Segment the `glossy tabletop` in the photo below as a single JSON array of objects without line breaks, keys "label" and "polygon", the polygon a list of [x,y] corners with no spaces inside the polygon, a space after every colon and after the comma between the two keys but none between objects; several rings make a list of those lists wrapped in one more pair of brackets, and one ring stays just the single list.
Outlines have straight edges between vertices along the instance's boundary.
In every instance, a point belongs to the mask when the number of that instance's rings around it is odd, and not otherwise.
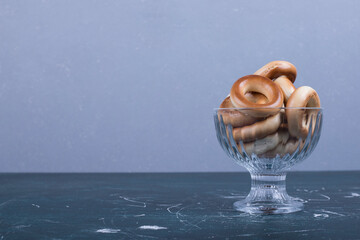
[{"label": "glossy tabletop", "polygon": [[234,211],[232,204],[237,200],[244,198],[249,191],[250,185],[249,173],[188,173],[78,174],[0,174],[0,239],[176,239],[293,239],[297,238],[312,239],[360,239],[360,172],[356,172],[299,172],[289,173],[287,179],[287,189],[290,196],[302,198],[306,202],[304,211],[286,215],[250,215]]}]

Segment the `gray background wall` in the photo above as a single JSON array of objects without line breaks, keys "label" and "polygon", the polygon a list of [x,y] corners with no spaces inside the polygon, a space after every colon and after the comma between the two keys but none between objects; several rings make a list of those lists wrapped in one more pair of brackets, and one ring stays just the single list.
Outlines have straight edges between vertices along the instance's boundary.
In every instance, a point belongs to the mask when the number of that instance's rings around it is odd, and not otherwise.
[{"label": "gray background wall", "polygon": [[295,63],[299,74],[295,86],[310,85],[318,91],[325,111],[323,134],[317,148],[310,158],[294,170],[349,170],[360,169],[359,120],[360,54],[360,1],[325,0],[321,1],[167,1],[130,1],[76,0],[26,1],[0,0],[0,172],[81,171],[238,171],[243,169],[227,158],[217,142],[212,120],[212,109],[218,106],[236,79],[253,72],[269,61],[282,59]]}]

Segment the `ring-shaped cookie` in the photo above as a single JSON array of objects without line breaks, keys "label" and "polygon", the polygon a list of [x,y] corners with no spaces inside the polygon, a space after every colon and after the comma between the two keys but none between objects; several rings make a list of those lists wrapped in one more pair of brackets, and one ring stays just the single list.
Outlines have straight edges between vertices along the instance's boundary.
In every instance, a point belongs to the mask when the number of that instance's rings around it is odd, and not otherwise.
[{"label": "ring-shaped cookie", "polygon": [[282,157],[287,154],[293,154],[299,146],[299,151],[301,151],[303,149],[305,142],[304,140],[301,141],[297,139],[290,139],[285,143],[279,143],[276,147],[271,150],[266,152],[259,157],[273,158],[277,156],[275,155],[280,155],[278,156]]},{"label": "ring-shaped cookie", "polygon": [[[288,141],[289,135],[290,134],[286,131],[276,131],[276,132],[261,139],[252,142],[246,143],[243,144],[245,152],[249,154],[255,153],[256,154],[262,154],[271,150],[278,146],[280,144],[284,144]],[[241,145],[239,143],[238,145],[239,151],[242,153]]]},{"label": "ring-shaped cookie", "polygon": [[248,142],[263,138],[270,134],[274,133],[279,128],[281,121],[280,117],[280,113],[278,113],[274,115],[269,117],[262,121],[259,121],[251,125],[246,126],[239,128],[234,128],[233,131],[233,137],[235,141],[239,141]]},{"label": "ring-shaped cookie", "polygon": [[[266,117],[278,113],[280,109],[276,109],[281,107],[283,103],[283,95],[281,91],[277,85],[273,81],[268,78],[257,75],[247,75],[237,80],[233,85],[230,92],[230,98],[233,105],[237,108],[258,108],[256,109],[247,109],[248,114],[254,117]],[[268,102],[263,104],[255,103],[250,101],[246,98],[245,94],[250,92],[260,93],[265,96],[268,100]]]},{"label": "ring-shaped cookie", "polygon": [[292,83],[294,83],[297,75],[297,71],[295,66],[289,62],[285,61],[273,61],[265,65],[255,72],[254,74],[266,77],[272,79],[272,80],[283,75],[287,76]]},{"label": "ring-shaped cookie", "polygon": [[263,94],[255,92],[247,92],[246,94],[245,92],[245,97],[250,101],[257,104],[265,104],[269,102],[269,101]]},{"label": "ring-shaped cookie", "polygon": [[303,86],[296,89],[289,99],[286,106],[286,115],[288,123],[288,127],[290,135],[300,138],[304,139],[308,134],[309,129],[309,125],[312,118],[313,125],[313,129],[315,124],[315,120],[317,109],[300,109],[303,108],[320,108],[320,101],[319,97],[317,93],[313,88],[307,86]]},{"label": "ring-shaped cookie", "polygon": [[296,89],[292,82],[289,79],[289,78],[283,75],[279,77],[274,80],[274,83],[278,85],[282,92],[284,97],[284,103],[286,104],[291,95]]},{"label": "ring-shaped cookie", "polygon": [[232,104],[229,96],[224,99],[220,106],[221,109],[218,110],[218,114],[219,114],[223,117],[224,124],[231,124],[234,128],[238,127],[242,127],[248,125],[250,125],[260,120],[257,118],[251,116],[247,114],[232,108],[234,108],[233,104]]}]

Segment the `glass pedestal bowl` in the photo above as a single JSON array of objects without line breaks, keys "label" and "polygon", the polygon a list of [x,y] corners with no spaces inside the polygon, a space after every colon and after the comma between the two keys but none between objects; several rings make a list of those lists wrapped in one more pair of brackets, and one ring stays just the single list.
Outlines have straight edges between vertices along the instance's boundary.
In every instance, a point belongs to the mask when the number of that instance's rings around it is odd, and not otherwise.
[{"label": "glass pedestal bowl", "polygon": [[[303,209],[303,200],[291,197],[287,194],[285,181],[287,172],[291,167],[307,158],[315,148],[320,138],[323,117],[321,108],[285,108],[271,109],[249,108],[217,108],[214,113],[214,118],[217,137],[221,146],[228,156],[233,159],[240,165],[246,168],[250,173],[252,181],[250,193],[244,200],[235,202],[234,206],[236,210],[253,214],[279,214],[295,212],[299,211]],[[276,114],[267,117],[259,118],[253,116],[255,111],[268,111]]]}]

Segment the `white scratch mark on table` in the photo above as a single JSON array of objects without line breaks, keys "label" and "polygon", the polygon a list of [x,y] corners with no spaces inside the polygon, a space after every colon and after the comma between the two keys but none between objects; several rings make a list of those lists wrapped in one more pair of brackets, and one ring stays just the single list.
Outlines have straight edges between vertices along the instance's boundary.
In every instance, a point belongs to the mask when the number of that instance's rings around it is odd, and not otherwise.
[{"label": "white scratch mark on table", "polygon": [[344,216],[346,215],[342,214],[339,213],[326,210],[322,210],[322,212],[331,214],[340,216]]},{"label": "white scratch mark on table", "polygon": [[179,209],[178,211],[174,212],[170,209],[178,207],[182,205],[181,203],[177,204],[176,204],[167,208],[167,211],[172,214],[175,214],[176,218],[178,219],[180,223],[182,223],[187,226],[194,227],[198,229],[202,229],[197,225],[200,224],[202,222],[206,221],[207,217],[206,217],[195,223],[194,223],[182,218],[182,217],[186,217],[186,216],[180,213],[180,212],[186,208],[190,207],[189,206],[185,206]]},{"label": "white scratch mark on table", "polygon": [[229,196],[221,195],[222,198],[229,199],[237,199],[244,198],[247,196],[243,195],[231,195]]},{"label": "white scratch mark on table", "polygon": [[102,221],[104,225],[106,225],[105,222],[105,218],[99,218],[98,220]]},{"label": "white scratch mark on table", "polygon": [[254,236],[257,234],[250,233],[249,234],[245,234],[235,235],[239,237],[245,237]]},{"label": "white scratch mark on table", "polygon": [[139,229],[150,230],[163,230],[168,228],[166,227],[165,227],[154,225],[142,225],[144,226],[140,226]]},{"label": "white scratch mark on table", "polygon": [[54,223],[55,224],[60,223],[60,222],[52,220],[47,219],[43,219],[44,222]]},{"label": "white scratch mark on table", "polygon": [[328,196],[323,194],[319,194],[319,195],[324,197],[325,198],[329,200],[332,199]]},{"label": "white scratch mark on table", "polygon": [[141,217],[146,215],[144,214],[140,214],[138,215],[134,215],[134,217]]},{"label": "white scratch mark on table", "polygon": [[14,200],[13,199],[9,199],[11,200],[8,200],[0,204],[0,207],[2,207],[6,205],[10,202]]},{"label": "white scratch mark on table", "polygon": [[95,232],[99,233],[117,233],[121,231],[120,229],[114,229],[107,228],[103,229],[100,229]]},{"label": "white scratch mark on table", "polygon": [[[185,216],[180,213],[183,209],[190,207],[189,206],[185,206],[183,207],[175,213],[177,219],[182,223],[186,225],[190,226],[200,229],[202,229],[197,225],[198,223],[195,224],[185,219],[183,219],[179,218]],[[201,222],[200,220],[199,224]]]},{"label": "white scratch mark on table", "polygon": [[170,209],[177,207],[181,205],[182,205],[182,203],[178,203],[180,204],[173,205],[167,208],[167,210],[168,212],[173,214],[174,212],[173,213]]},{"label": "white scratch mark on table", "polygon": [[344,198],[349,198],[360,197],[360,194],[356,193],[354,193],[352,192],[350,196],[344,196]]},{"label": "white scratch mark on table", "polygon": [[331,198],[329,196],[322,194],[318,194],[321,196],[325,198],[326,199],[308,199],[308,201],[329,201]]},{"label": "white scratch mark on table", "polygon": [[19,229],[31,227],[31,224],[27,225],[20,225],[14,227],[18,229]]},{"label": "white scratch mark on table", "polygon": [[266,234],[268,235],[277,234],[292,233],[300,233],[307,232],[316,231],[325,230],[323,229],[303,229],[301,230],[286,231],[280,232],[273,232]]},{"label": "white scratch mark on table", "polygon": [[138,207],[146,208],[146,206],[147,206],[145,202],[137,201],[126,197],[120,196],[118,197],[126,201],[134,203],[138,203],[142,205],[129,205],[127,206]]}]

